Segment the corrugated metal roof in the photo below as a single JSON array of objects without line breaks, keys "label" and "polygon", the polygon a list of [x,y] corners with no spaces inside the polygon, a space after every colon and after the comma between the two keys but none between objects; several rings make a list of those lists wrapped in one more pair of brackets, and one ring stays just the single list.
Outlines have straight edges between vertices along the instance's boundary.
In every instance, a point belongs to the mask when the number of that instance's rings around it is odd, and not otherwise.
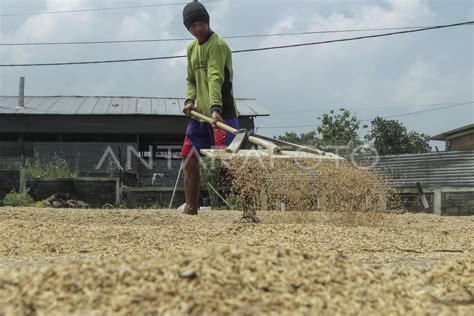
[{"label": "corrugated metal roof", "polygon": [[429,139],[434,140],[446,140],[446,138],[452,135],[464,132],[470,130],[474,130],[474,122],[473,124],[469,124],[443,133],[433,136]]},{"label": "corrugated metal roof", "polygon": [[[18,107],[18,96],[0,96],[0,114],[62,115],[163,115],[178,116],[182,115],[182,109],[185,98],[135,97],[77,96],[25,96],[24,104],[24,108]],[[246,98],[236,98],[236,102],[238,111],[241,116],[269,116],[268,111],[254,99]]]},{"label": "corrugated metal roof", "polygon": [[374,169],[374,171],[384,177],[391,186],[402,188],[415,188],[416,182],[420,182],[423,187],[474,187],[474,151],[457,151],[435,152],[420,154],[411,154],[399,155],[381,156],[379,162]]}]

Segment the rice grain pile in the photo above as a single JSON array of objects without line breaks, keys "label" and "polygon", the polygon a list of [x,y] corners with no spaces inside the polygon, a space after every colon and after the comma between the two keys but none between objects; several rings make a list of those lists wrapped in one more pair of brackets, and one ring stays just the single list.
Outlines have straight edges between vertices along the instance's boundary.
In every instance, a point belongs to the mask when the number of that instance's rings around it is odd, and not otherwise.
[{"label": "rice grain pile", "polygon": [[[63,265],[47,265],[39,269],[28,267],[4,269],[0,282],[0,302],[6,314],[63,314],[67,313],[92,314],[107,311],[111,313],[129,314],[218,315],[246,315],[265,314],[273,312],[311,315],[340,313],[351,314],[371,314],[383,311],[383,314],[456,313],[467,313],[471,310],[473,286],[465,283],[467,275],[474,273],[474,256],[461,260],[442,262],[434,269],[420,268],[407,271],[401,268],[382,269],[378,266],[360,265],[355,266],[347,257],[335,251],[311,254],[296,250],[271,248],[265,249],[230,246],[222,246],[214,249],[203,249],[177,253],[172,256],[164,255],[122,255],[112,258],[100,258],[93,260],[76,260]],[[449,271],[449,279],[444,275]]]},{"label": "rice grain pile", "polygon": [[390,207],[397,207],[395,191],[387,186],[383,179],[369,170],[357,169],[345,161],[337,160],[302,158],[285,158],[281,159],[267,156],[251,156],[245,157],[222,153],[219,158],[224,166],[228,169],[233,186],[240,195],[244,206],[244,217],[254,217],[256,210],[314,211],[339,212],[374,212],[386,210],[388,198]]},{"label": "rice grain pile", "polygon": [[263,222],[259,225],[242,225],[232,223],[240,212],[230,211],[208,211],[194,217],[167,210],[136,210],[0,208],[0,315],[211,315],[274,315],[411,314],[472,315],[474,311],[474,246],[473,242],[474,218],[466,217],[452,218],[423,214],[380,214],[390,225],[366,226],[350,226],[336,225],[333,220],[342,214],[338,212],[307,212],[304,222],[300,222],[297,212],[258,212]]}]

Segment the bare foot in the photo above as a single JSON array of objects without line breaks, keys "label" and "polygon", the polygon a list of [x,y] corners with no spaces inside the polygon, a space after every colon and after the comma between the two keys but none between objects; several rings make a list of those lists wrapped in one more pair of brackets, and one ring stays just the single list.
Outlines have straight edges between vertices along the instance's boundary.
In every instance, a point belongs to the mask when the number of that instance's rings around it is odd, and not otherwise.
[{"label": "bare foot", "polygon": [[198,213],[197,209],[191,209],[187,204],[183,212],[183,214],[190,215],[198,215]]}]

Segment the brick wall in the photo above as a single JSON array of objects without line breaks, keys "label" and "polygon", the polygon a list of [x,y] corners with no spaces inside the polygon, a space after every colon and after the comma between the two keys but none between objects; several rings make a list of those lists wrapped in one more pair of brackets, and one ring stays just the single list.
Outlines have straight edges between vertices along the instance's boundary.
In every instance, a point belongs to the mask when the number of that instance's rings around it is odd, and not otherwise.
[{"label": "brick wall", "polygon": [[448,141],[449,145],[449,150],[455,151],[464,150],[473,150],[474,148],[474,130],[472,133],[465,135],[453,138]]},{"label": "brick wall", "polygon": [[430,207],[427,209],[424,208],[420,195],[417,193],[401,193],[400,195],[402,207],[403,208],[411,212],[415,212],[432,213],[434,212],[433,207],[434,194],[432,193],[425,193],[426,198],[428,203]]},{"label": "brick wall", "polygon": [[448,193],[446,192],[441,194],[442,215],[452,215],[456,216],[463,215],[474,215],[474,192],[450,192]]},{"label": "brick wall", "polygon": [[[474,215],[474,192],[472,188],[459,188],[459,191],[455,190],[452,188],[440,188],[435,190],[437,190],[440,197],[440,205],[439,214],[447,216],[463,216]],[[435,198],[435,194],[432,189],[426,189],[425,193],[429,206],[429,208],[425,210],[422,203],[421,198],[415,191],[416,190],[408,191],[407,190],[399,192],[401,200],[401,207],[406,210],[412,212],[434,213]]]}]

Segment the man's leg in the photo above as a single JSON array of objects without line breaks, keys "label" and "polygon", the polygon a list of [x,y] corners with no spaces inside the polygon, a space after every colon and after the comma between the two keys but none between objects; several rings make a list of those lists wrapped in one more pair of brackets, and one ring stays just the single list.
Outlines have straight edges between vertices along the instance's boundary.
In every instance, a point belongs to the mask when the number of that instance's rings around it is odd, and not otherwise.
[{"label": "man's leg", "polygon": [[184,143],[181,152],[181,156],[184,160],[184,178],[186,207],[184,213],[197,216],[199,204],[200,182],[200,171],[199,167],[200,159],[200,149],[210,148],[213,140],[212,129],[211,125],[207,123],[202,123],[191,119],[188,126]]},{"label": "man's leg", "polygon": [[185,193],[186,207],[184,211],[185,214],[193,215],[197,215],[198,213],[199,194],[200,188],[200,179],[199,160],[193,153],[192,156],[184,160],[184,185]]}]

